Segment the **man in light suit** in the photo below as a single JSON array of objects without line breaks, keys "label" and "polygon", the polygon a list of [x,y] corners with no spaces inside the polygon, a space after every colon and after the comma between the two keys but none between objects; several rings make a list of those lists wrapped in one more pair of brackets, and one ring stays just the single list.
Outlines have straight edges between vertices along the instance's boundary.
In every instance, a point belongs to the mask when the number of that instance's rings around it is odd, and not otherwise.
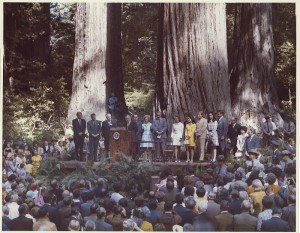
[{"label": "man in light suit", "polygon": [[204,159],[204,152],[205,144],[207,133],[207,120],[203,117],[203,113],[201,110],[198,114],[198,120],[196,123],[196,128],[195,132],[199,148],[199,161],[203,161]]},{"label": "man in light suit", "polygon": [[156,114],[156,118],[153,122],[152,126],[153,130],[153,138],[155,142],[154,146],[155,146],[156,159],[161,160],[163,159],[164,161],[164,152],[166,144],[167,137],[166,133],[167,127],[166,119],[161,117],[161,112],[157,111]]},{"label": "man in light suit", "polygon": [[[76,116],[78,117],[75,119],[73,119],[72,124],[74,132],[75,153],[75,159],[77,159],[81,161],[83,161],[83,149],[85,136],[86,126],[86,122],[83,118],[82,120],[82,114],[81,112],[77,112]],[[79,157],[78,155],[79,152]]]},{"label": "man in light suit", "polygon": [[257,221],[258,221],[256,217],[250,215],[249,212],[251,207],[251,203],[247,200],[244,200],[242,203],[242,213],[233,216],[233,231],[256,231]]},{"label": "man in light suit", "polygon": [[112,120],[112,117],[110,113],[107,113],[106,115],[106,119],[108,120],[103,121],[102,124],[101,132],[103,137],[104,137],[105,153],[106,157],[108,157],[109,147],[109,140],[110,128],[113,127],[117,127],[117,122],[114,120]]},{"label": "man in light suit", "polygon": [[97,161],[98,147],[100,138],[101,128],[101,122],[97,120],[96,119],[96,115],[97,114],[93,113],[91,115],[91,120],[87,122],[87,127],[89,135],[89,144],[90,154],[89,159],[92,160]]},{"label": "man in light suit", "polygon": [[217,114],[218,118],[219,118],[218,121],[217,131],[219,143],[219,154],[223,154],[227,159],[226,147],[226,144],[228,128],[228,122],[226,118],[224,116],[224,111],[220,110],[219,110]]}]

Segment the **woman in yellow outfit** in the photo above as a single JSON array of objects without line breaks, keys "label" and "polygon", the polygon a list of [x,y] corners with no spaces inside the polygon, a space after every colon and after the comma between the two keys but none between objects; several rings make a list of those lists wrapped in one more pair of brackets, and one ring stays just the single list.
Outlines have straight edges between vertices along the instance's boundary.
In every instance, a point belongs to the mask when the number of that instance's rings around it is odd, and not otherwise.
[{"label": "woman in yellow outfit", "polygon": [[[187,162],[191,161],[191,163],[193,163],[194,151],[195,145],[196,147],[195,140],[195,136],[196,124],[192,122],[193,117],[190,113],[187,119],[187,123],[185,129],[185,140],[189,142],[187,144],[186,142],[187,152]],[[191,155],[191,159],[190,161],[190,157]]]},{"label": "woman in yellow outfit", "polygon": [[40,167],[40,164],[42,160],[41,154],[40,156],[36,150],[35,149],[34,154],[31,158],[33,167],[32,168],[32,175],[35,175],[38,171]]}]

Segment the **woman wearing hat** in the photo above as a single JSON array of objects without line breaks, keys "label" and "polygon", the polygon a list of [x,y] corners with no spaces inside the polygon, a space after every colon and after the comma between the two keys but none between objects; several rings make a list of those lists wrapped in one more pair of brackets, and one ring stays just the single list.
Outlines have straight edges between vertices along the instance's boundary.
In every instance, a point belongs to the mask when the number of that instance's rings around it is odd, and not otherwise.
[{"label": "woman wearing hat", "polygon": [[190,113],[187,117],[187,123],[185,129],[185,142],[187,149],[187,158],[186,162],[190,162],[193,163],[194,151],[195,145],[196,147],[195,140],[195,135],[196,125],[197,124],[193,123],[193,117]]}]

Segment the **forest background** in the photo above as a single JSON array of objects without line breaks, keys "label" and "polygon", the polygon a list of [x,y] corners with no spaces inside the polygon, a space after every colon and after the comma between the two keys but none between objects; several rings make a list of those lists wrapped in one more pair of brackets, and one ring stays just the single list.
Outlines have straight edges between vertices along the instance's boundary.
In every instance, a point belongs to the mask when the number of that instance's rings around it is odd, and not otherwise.
[{"label": "forest background", "polygon": [[[75,22],[76,4],[66,3],[4,3],[4,34],[3,87],[3,138],[14,138],[23,137],[29,140],[39,140],[57,138],[64,134],[67,122],[68,109],[72,92],[72,80],[75,51]],[[159,12],[160,4],[124,3],[121,6],[122,63],[126,104],[131,112],[137,112],[141,115],[147,113],[152,115],[156,89],[156,77]],[[295,121],[296,110],[296,26],[295,3],[273,3],[272,8],[272,19],[275,59],[275,84],[280,105],[280,112],[283,117],[292,117]],[[236,4],[226,4],[227,46],[229,62],[233,57],[232,49],[233,43],[235,10]]]}]

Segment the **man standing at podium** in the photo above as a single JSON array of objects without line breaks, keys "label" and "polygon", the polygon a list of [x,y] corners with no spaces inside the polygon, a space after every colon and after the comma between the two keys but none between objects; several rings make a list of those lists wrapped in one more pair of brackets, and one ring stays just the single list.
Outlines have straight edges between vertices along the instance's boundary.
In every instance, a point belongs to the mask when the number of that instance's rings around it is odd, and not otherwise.
[{"label": "man standing at podium", "polygon": [[108,157],[109,147],[109,140],[110,128],[113,127],[117,127],[117,122],[113,120],[112,121],[112,117],[110,113],[107,113],[106,115],[106,119],[107,120],[103,121],[101,131],[104,138],[105,154],[106,157]]},{"label": "man standing at podium", "polygon": [[127,131],[132,131],[136,133],[138,129],[137,128],[137,124],[136,122],[131,120],[131,117],[128,113],[125,117],[126,124],[123,126],[125,127]]},{"label": "man standing at podium", "polygon": [[94,160],[96,163],[97,159],[98,149],[100,137],[101,127],[101,122],[97,120],[96,119],[96,115],[97,114],[93,113],[91,115],[91,120],[87,122],[87,127],[89,135],[89,144],[90,154],[89,158],[90,160]]},{"label": "man standing at podium", "polygon": [[153,136],[155,143],[155,147],[156,159],[160,160],[164,160],[164,153],[167,137],[166,133],[167,127],[166,119],[161,117],[161,112],[157,111],[156,114],[156,118],[153,122],[152,126],[153,130]]},{"label": "man standing at podium", "polygon": [[[81,112],[77,112],[76,116],[78,117],[74,119],[73,118],[72,124],[74,132],[75,153],[75,159],[81,161],[83,161],[83,150],[84,142],[86,127],[86,122],[83,118],[82,120],[82,114]],[[79,155],[78,157],[78,153],[79,151]]]}]

